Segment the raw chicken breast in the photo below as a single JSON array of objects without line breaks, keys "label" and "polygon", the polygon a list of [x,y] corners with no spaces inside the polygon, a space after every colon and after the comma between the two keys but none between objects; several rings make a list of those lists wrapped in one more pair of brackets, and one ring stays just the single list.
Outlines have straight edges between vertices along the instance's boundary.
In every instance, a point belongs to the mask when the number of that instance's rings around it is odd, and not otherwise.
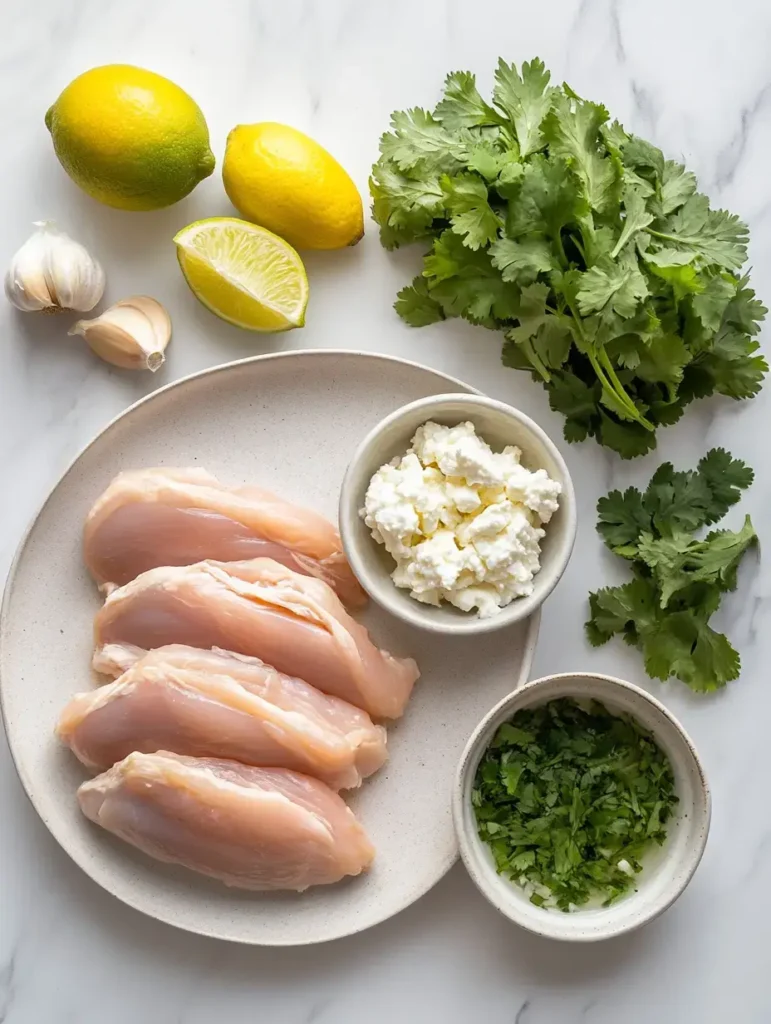
[{"label": "raw chicken breast", "polygon": [[[88,768],[103,770],[135,751],[150,753],[167,748],[190,756],[224,758],[259,766],[289,768],[317,777],[336,789],[356,787],[386,761],[385,729],[374,725],[366,713],[340,699],[326,695],[303,681],[282,674],[259,660],[223,651],[206,651],[175,645],[148,652],[115,682],[73,698],[61,714],[56,733]],[[131,657],[131,652],[112,652],[115,657]]]},{"label": "raw chicken breast", "polygon": [[89,819],[156,859],[189,868],[235,887],[256,890],[305,890],[308,886],[335,883],[347,875],[357,875],[370,866],[375,853],[361,826],[340,797],[320,781],[283,769],[258,768],[224,760],[194,758],[166,752],[133,753],[101,775],[81,785],[77,793],[81,808]]},{"label": "raw chicken breast", "polygon": [[201,562],[191,566],[155,568],[110,594],[95,620],[95,670],[115,677],[125,669],[125,660],[112,661],[110,645],[123,644],[149,649],[176,643],[207,649],[219,648],[257,657],[289,676],[299,677],[324,692],[344,699],[377,717],[394,718],[401,716],[419,672],[413,660],[396,658],[374,646],[365,628],[350,617],[332,590],[322,581],[296,573],[271,559],[258,559],[237,563]]},{"label": "raw chicken breast", "polygon": [[364,605],[367,599],[342,553],[338,532],[324,517],[255,487],[227,487],[203,469],[170,469],[160,468],[123,472],[116,477],[92,508],[85,523],[84,550],[86,565],[104,590],[123,585],[143,572],[159,566],[192,564],[207,558],[230,562],[262,556],[271,558],[298,572],[325,580],[351,608]]}]

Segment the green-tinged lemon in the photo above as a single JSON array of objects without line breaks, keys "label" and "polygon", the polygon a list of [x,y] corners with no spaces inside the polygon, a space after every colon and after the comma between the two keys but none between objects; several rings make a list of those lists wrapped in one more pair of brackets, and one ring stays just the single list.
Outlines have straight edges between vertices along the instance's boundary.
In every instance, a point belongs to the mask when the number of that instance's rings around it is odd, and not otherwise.
[{"label": "green-tinged lemon", "polygon": [[262,227],[236,218],[216,217],[195,222],[178,232],[174,239],[182,272],[195,296],[217,316],[245,329],[264,332],[281,331],[303,326],[309,290],[305,268],[299,255],[286,241]]},{"label": "green-tinged lemon", "polygon": [[363,235],[363,212],[361,198],[353,181],[340,164],[319,144],[296,129],[278,123],[267,122],[238,126],[229,133],[223,165],[223,180],[228,197],[243,217],[267,227],[301,249],[336,249],[355,244]]},{"label": "green-tinged lemon", "polygon": [[129,65],[108,65],[91,69],[72,81],[46,113],[46,120],[58,158],[69,176],[89,195],[107,205],[127,210],[150,210],[168,206],[183,198],[214,170],[215,160],[209,146],[208,128],[201,110],[187,93],[171,81],[150,71]]}]

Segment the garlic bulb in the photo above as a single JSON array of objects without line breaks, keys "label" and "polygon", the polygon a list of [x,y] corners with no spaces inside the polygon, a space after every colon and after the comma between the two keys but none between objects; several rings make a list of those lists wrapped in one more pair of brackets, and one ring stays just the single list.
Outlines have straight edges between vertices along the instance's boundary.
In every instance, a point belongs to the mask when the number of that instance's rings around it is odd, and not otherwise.
[{"label": "garlic bulb", "polygon": [[81,335],[96,354],[109,363],[125,369],[148,369],[154,372],[164,363],[164,351],[171,337],[171,321],[166,309],[156,300],[147,296],[133,296],[117,303],[94,319],[77,321],[69,331],[70,335]]},{"label": "garlic bulb", "polygon": [[35,222],[36,231],[14,256],[5,277],[5,292],[8,299],[15,307],[23,311],[57,312],[61,310],[89,311],[98,303],[104,291],[105,277],[102,267],[88,252],[85,247],[72,239],[49,222]]}]

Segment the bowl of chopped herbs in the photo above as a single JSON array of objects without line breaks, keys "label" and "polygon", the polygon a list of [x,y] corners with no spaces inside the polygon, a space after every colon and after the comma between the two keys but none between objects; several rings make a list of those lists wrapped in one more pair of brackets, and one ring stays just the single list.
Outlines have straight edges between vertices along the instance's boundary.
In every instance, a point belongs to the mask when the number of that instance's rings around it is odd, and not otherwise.
[{"label": "bowl of chopped herbs", "polygon": [[695,747],[681,725],[663,705],[639,687],[610,676],[578,673],[549,676],[530,682],[502,700],[481,721],[467,743],[459,765],[453,799],[453,814],[462,858],[476,886],[500,912],[518,924],[545,937],[574,941],[592,941],[618,936],[651,920],[670,906],[685,889],[700,862],[707,839],[711,810],[710,790]]}]

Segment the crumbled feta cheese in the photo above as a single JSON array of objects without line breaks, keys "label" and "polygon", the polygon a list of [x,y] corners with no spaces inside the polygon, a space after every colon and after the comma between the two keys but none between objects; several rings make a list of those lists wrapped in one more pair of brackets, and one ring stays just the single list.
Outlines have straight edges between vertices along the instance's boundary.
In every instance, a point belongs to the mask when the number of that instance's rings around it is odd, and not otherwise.
[{"label": "crumbled feta cheese", "polygon": [[540,570],[540,542],[545,534],[540,525],[547,523],[558,507],[561,485],[541,469],[530,471],[521,465],[521,451],[512,445],[495,454],[469,421],[450,428],[429,421],[417,430],[407,454],[380,468],[371,479],[361,513],[375,540],[383,544],[398,564],[392,575],[395,584],[423,603],[438,605],[443,601],[484,618],[495,614],[517,597],[532,594],[534,575]]},{"label": "crumbled feta cheese", "polygon": [[487,444],[477,436],[473,424],[468,422],[450,428],[429,422],[418,429],[412,441],[412,449],[424,465],[436,465],[446,477],[461,477],[469,484],[494,485],[502,483],[502,479],[496,463],[495,455]]}]

